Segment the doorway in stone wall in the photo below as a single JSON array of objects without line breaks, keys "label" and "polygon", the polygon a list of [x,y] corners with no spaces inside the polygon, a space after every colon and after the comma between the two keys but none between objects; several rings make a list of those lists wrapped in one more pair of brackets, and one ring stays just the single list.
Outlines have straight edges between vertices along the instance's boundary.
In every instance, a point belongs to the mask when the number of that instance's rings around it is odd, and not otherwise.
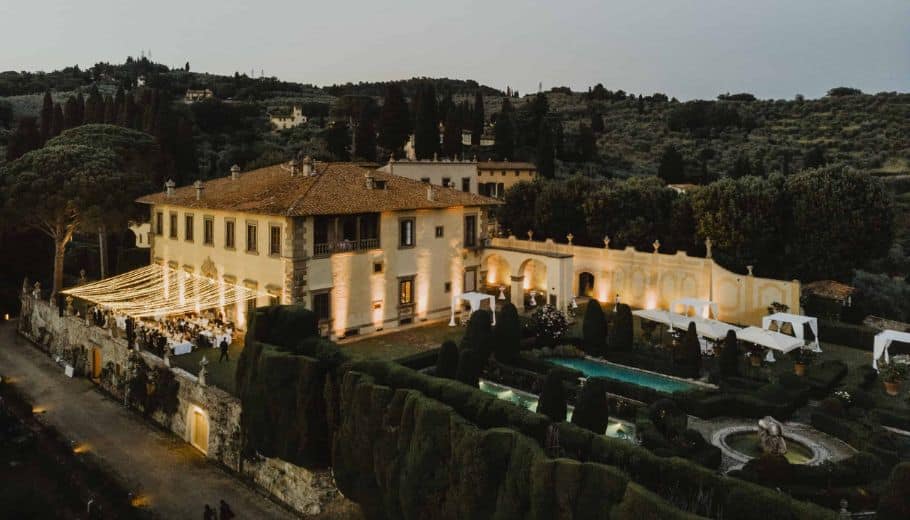
[{"label": "doorway in stone wall", "polygon": [[102,367],[102,354],[101,349],[97,347],[93,347],[91,350],[91,379],[96,383],[100,382]]},{"label": "doorway in stone wall", "polygon": [[204,454],[207,454],[209,438],[209,419],[207,414],[197,406],[191,406],[188,410],[187,414],[188,432],[188,440],[190,444],[199,450]]}]

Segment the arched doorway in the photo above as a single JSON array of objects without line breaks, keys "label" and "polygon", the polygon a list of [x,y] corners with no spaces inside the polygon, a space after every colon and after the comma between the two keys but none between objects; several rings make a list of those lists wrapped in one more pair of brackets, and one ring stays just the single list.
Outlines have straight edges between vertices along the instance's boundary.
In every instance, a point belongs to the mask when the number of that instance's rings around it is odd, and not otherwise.
[{"label": "arched doorway", "polygon": [[548,303],[547,266],[542,262],[535,259],[529,259],[521,263],[520,272],[523,279],[524,299],[525,307],[531,308]]},{"label": "arched doorway", "polygon": [[197,406],[190,406],[187,413],[188,442],[203,453],[207,455],[209,438],[209,418],[206,412],[201,409]]},{"label": "arched doorway", "polygon": [[578,276],[578,283],[577,296],[582,297],[591,297],[594,295],[595,279],[594,275],[589,272],[581,272]]},{"label": "arched doorway", "polygon": [[91,351],[92,355],[91,373],[91,377],[95,382],[100,381],[101,374],[102,368],[102,354],[101,349],[97,347],[93,347]]},{"label": "arched doorway", "polygon": [[486,272],[483,281],[484,285],[489,288],[496,288],[502,286],[508,288],[510,284],[511,267],[506,259],[502,255],[496,254],[491,254],[484,259],[482,266],[482,270]]}]

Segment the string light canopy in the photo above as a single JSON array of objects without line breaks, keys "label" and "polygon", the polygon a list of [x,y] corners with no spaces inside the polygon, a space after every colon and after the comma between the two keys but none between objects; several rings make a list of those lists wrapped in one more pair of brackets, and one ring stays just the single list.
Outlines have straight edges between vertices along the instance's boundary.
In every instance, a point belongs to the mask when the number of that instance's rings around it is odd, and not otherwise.
[{"label": "string light canopy", "polygon": [[101,307],[136,318],[155,318],[226,307],[268,294],[252,289],[159,265],[153,264],[123,274],[64,290],[63,294],[89,301]]}]

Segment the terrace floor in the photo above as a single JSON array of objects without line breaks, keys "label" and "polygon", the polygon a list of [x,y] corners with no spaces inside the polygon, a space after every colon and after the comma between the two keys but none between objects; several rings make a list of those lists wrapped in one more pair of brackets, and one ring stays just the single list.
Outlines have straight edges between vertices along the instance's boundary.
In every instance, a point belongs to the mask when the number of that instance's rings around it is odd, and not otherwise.
[{"label": "terrace floor", "polygon": [[376,359],[391,360],[437,348],[446,340],[452,340],[457,343],[464,334],[464,328],[459,326],[450,327],[447,320],[440,320],[377,333],[361,338],[356,337],[338,341],[338,347],[345,353],[356,359]]}]

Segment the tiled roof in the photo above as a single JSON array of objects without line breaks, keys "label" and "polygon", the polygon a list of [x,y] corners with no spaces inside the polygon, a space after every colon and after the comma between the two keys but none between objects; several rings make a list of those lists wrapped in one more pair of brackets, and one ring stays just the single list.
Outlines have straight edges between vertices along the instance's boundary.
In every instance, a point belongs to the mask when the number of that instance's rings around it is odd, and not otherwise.
[{"label": "tiled roof", "polygon": [[855,288],[849,285],[839,282],[831,280],[821,280],[808,283],[803,285],[803,292],[830,299],[839,300],[844,300],[851,296],[854,292]]},{"label": "tiled roof", "polygon": [[528,162],[490,161],[481,161],[477,163],[478,170],[512,170],[519,169],[524,170],[529,169],[536,170],[536,166],[532,163]]},{"label": "tiled roof", "polygon": [[[494,199],[449,188],[433,186],[434,200],[428,200],[426,183],[373,170],[353,163],[316,163],[314,167],[316,175],[304,176],[300,173],[293,176],[285,163],[243,173],[235,180],[228,176],[204,182],[202,200],[197,200],[195,186],[178,187],[170,198],[163,192],[146,195],[136,200],[141,203],[170,205],[182,207],[292,216],[343,214],[501,204]],[[385,189],[367,189],[365,177],[369,172],[376,181],[385,181]]]}]

